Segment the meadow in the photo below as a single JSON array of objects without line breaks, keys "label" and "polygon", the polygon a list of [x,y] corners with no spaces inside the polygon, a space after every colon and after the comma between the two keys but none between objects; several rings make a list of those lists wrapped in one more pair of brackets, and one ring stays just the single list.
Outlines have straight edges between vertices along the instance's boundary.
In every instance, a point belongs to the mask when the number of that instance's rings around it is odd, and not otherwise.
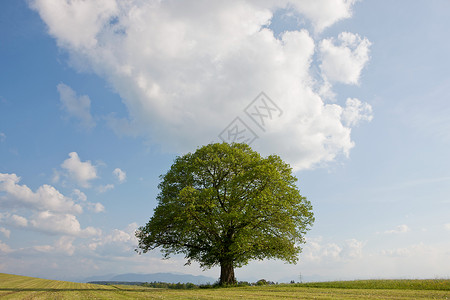
[{"label": "meadow", "polygon": [[50,280],[0,273],[0,299],[450,299],[450,280],[371,280],[313,283],[239,287],[182,290],[149,288],[140,286],[112,285],[101,285]]}]

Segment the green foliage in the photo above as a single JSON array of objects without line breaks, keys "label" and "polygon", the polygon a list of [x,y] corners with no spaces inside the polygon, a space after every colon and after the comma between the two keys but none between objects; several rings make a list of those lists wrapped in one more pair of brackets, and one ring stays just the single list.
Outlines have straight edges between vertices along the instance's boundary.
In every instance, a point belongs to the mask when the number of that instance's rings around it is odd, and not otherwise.
[{"label": "green foliage", "polygon": [[266,281],[268,280],[263,279],[261,279],[257,281],[256,284],[256,285],[260,286],[263,285],[267,285],[270,284]]},{"label": "green foliage", "polygon": [[151,282],[149,283],[143,283],[142,286],[147,287],[157,288],[174,289],[195,289],[200,287],[192,283],[175,283],[155,282]]},{"label": "green foliage", "polygon": [[238,287],[251,286],[252,284],[246,281],[239,281],[237,284]]},{"label": "green foliage", "polygon": [[176,159],[169,171],[162,177],[159,186],[158,204],[149,222],[135,233],[139,241],[138,250],[144,253],[159,247],[166,258],[173,254],[184,254],[188,264],[192,261],[198,261],[202,267],[207,268],[214,266],[227,264],[233,267],[240,267],[255,259],[273,258],[292,263],[297,262],[306,231],[311,227],[314,220],[310,202],[300,195],[291,167],[274,154],[264,158],[245,144],[209,144],[199,149],[194,153],[189,153]]}]

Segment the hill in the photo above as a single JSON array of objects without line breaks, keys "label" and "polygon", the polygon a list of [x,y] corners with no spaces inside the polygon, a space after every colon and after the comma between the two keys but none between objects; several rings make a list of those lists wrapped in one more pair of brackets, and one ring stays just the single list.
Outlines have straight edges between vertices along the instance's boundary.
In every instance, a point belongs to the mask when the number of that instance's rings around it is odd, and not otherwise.
[{"label": "hill", "polygon": [[82,282],[110,281],[117,282],[155,282],[178,283],[188,283],[201,284],[214,283],[217,279],[210,277],[199,275],[182,274],[164,273],[139,274],[135,273],[128,273],[126,274],[112,275],[94,276],[83,279]]}]

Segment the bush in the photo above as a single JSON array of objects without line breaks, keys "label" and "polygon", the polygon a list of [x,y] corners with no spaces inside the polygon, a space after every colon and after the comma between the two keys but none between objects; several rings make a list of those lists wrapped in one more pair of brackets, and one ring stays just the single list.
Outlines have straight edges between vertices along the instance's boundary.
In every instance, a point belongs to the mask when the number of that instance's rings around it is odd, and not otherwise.
[{"label": "bush", "polygon": [[265,280],[265,279],[261,279],[257,281],[256,284],[256,285],[260,286],[264,285],[268,285],[268,281]]},{"label": "bush", "polygon": [[151,283],[146,283],[142,284],[142,286],[156,288],[176,289],[193,289],[198,288],[200,287],[192,283],[175,283],[155,282],[149,282]]}]

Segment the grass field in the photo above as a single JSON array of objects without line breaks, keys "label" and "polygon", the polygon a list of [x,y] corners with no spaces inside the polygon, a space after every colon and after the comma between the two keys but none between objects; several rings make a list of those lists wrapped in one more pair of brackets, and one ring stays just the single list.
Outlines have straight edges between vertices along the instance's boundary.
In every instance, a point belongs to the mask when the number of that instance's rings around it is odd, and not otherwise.
[{"label": "grass field", "polygon": [[49,280],[0,273],[0,299],[450,299],[450,280],[375,280],[340,282],[318,283],[311,283],[296,285],[282,285],[207,289],[177,290],[146,288],[138,286],[108,286]]}]

